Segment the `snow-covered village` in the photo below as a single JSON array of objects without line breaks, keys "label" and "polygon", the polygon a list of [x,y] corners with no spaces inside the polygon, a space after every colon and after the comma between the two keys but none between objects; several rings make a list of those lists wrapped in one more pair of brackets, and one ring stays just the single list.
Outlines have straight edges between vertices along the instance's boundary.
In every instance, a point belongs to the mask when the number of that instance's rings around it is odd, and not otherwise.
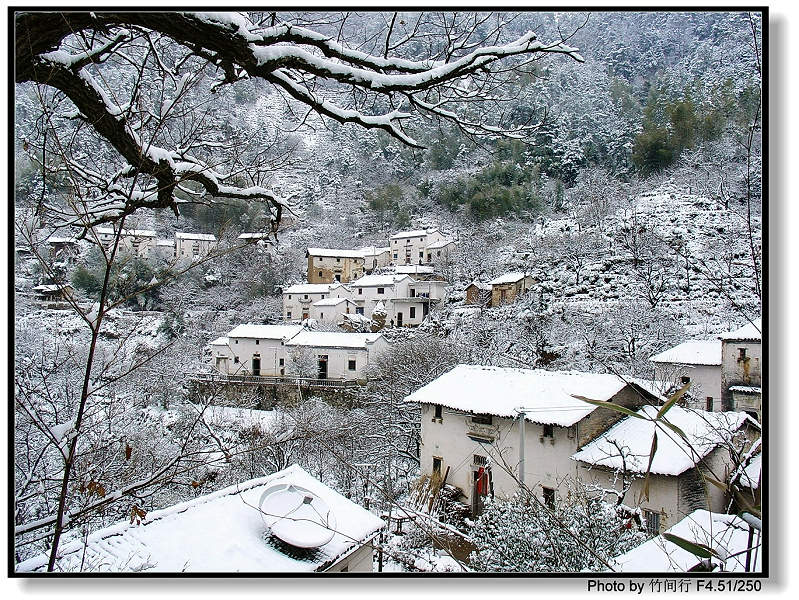
[{"label": "snow-covered village", "polygon": [[763,11],[402,12],[55,12],[51,9],[8,13],[15,36],[13,257],[13,359],[9,574],[16,577],[86,574],[160,575],[445,574],[603,575],[768,574],[766,494],[768,413],[763,214]]}]

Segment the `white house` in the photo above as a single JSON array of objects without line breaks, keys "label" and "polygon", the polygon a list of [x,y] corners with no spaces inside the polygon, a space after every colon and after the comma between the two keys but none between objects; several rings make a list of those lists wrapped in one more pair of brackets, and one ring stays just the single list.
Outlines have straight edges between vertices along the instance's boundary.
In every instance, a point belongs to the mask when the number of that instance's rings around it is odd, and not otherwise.
[{"label": "white house", "polygon": [[[680,430],[681,434],[655,421],[659,408],[645,405],[637,413],[638,417],[627,417],[575,453],[572,458],[581,464],[580,475],[582,480],[593,483],[600,489],[621,491],[626,481],[629,487],[624,500],[628,504],[639,498],[647,528],[655,533],[673,525],[697,509],[725,512],[727,500],[723,490],[707,481],[703,475],[708,475],[721,482],[726,482],[736,466],[733,454],[741,453],[750,446],[757,429],[756,423],[743,412],[709,412],[672,406],[664,417],[666,421]],[[644,476],[649,468],[648,498],[642,492],[646,480]],[[656,450],[650,466],[650,458],[655,432],[657,436]]]},{"label": "white house", "polygon": [[430,244],[425,247],[425,256],[427,264],[437,262],[447,257],[456,247],[455,242],[447,239],[441,239]]},{"label": "white house", "polygon": [[[196,574],[228,572],[263,573],[333,572],[372,572],[373,540],[384,524],[381,519],[325,485],[295,464],[269,476],[237,483],[231,486],[164,509],[150,511],[140,518],[126,519],[76,540],[62,542],[56,562],[56,572],[153,573],[191,573]],[[49,555],[45,553],[17,564],[16,573],[46,572]]]},{"label": "white house", "polygon": [[329,298],[350,298],[351,294],[349,289],[338,283],[325,283],[321,284],[296,284],[284,289],[282,293],[283,301],[283,316],[286,321],[301,321],[311,317],[311,306],[315,302]]},{"label": "white house", "polygon": [[281,376],[286,374],[286,354],[284,342],[293,337],[303,330],[302,325],[271,325],[243,324],[237,326],[225,336],[216,339],[210,343],[215,370],[223,375]]},{"label": "white house", "polygon": [[344,314],[356,314],[357,305],[352,301],[347,298],[331,297],[319,300],[311,304],[309,313],[309,317],[323,323],[335,323],[339,322]]},{"label": "white house", "polygon": [[[618,572],[683,573],[695,570],[699,567],[717,572],[746,572],[748,563],[748,572],[762,572],[762,539],[760,530],[751,530],[749,525],[736,515],[719,513],[699,509],[691,513],[664,532],[693,543],[712,549],[714,553],[709,559],[704,559],[670,541],[662,534],[650,539],[641,545],[613,559],[611,566]],[[702,564],[705,560],[711,564]]]},{"label": "white house", "polygon": [[760,420],[762,416],[762,323],[760,317],[736,330],[721,335],[721,359],[722,403],[725,409],[745,410]]},{"label": "white house", "polygon": [[366,273],[370,273],[376,269],[390,264],[391,260],[391,256],[390,247],[380,247],[371,246],[361,248],[358,250],[364,258],[364,268]]},{"label": "white house", "polygon": [[697,340],[687,341],[649,358],[654,365],[654,380],[670,382],[677,386],[690,383],[691,397],[695,400],[691,407],[710,411],[721,410],[721,341],[717,340]]},{"label": "white house", "polygon": [[[290,365],[288,374],[295,375],[314,376],[319,379],[350,381],[366,379],[366,367],[388,348],[388,343],[380,333],[345,333],[312,331],[304,330],[284,343]],[[307,368],[310,361],[311,373],[299,373],[295,370],[302,367]]]},{"label": "white house", "polygon": [[[520,431],[518,413],[524,408],[524,481],[529,488],[546,502],[554,503],[556,491],[568,480],[577,478],[578,467],[572,456],[580,447],[605,431],[624,415],[609,409],[602,409],[580,398],[614,403],[634,410],[646,402],[657,402],[661,400],[636,383],[628,383],[616,375],[459,365],[407,397],[406,401],[421,404],[421,472],[428,475],[436,473],[461,490],[475,513],[479,512],[488,489],[493,488],[495,495],[508,497],[518,489],[520,469]],[[478,483],[487,475],[490,479],[489,487]]]},{"label": "white house", "polygon": [[217,240],[215,236],[211,234],[192,233],[184,232],[175,232],[175,257],[179,259],[187,258],[194,260],[208,255],[217,246]]},{"label": "white house", "polygon": [[[119,241],[118,250],[125,251],[143,258],[147,257],[155,248],[157,236],[155,230],[127,229],[123,229],[119,236]],[[114,229],[105,227],[97,227],[94,230],[98,240],[103,247],[108,250],[112,247],[117,234]]]},{"label": "white house", "polygon": [[422,264],[426,262],[430,262],[427,258],[427,251],[430,246],[434,246],[431,251],[434,255],[445,249],[446,245],[442,246],[436,245],[446,240],[445,236],[437,229],[423,230],[402,231],[390,236],[391,259],[394,264]]},{"label": "white house", "polygon": [[275,377],[296,377],[353,381],[364,379],[367,365],[389,346],[382,334],[345,333],[310,331],[299,325],[261,325],[245,324],[235,327],[228,335],[216,339],[210,343],[214,367],[217,372],[224,375]]}]

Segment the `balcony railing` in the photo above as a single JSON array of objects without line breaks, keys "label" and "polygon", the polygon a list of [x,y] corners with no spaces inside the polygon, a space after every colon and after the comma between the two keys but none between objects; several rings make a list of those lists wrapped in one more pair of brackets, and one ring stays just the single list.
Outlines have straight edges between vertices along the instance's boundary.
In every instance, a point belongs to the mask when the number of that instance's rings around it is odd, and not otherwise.
[{"label": "balcony railing", "polygon": [[286,385],[299,386],[305,388],[328,389],[342,389],[358,387],[361,383],[354,380],[318,379],[312,378],[277,376],[231,375],[211,373],[203,374],[189,374],[189,379],[196,382],[210,384],[223,384],[266,385]]}]

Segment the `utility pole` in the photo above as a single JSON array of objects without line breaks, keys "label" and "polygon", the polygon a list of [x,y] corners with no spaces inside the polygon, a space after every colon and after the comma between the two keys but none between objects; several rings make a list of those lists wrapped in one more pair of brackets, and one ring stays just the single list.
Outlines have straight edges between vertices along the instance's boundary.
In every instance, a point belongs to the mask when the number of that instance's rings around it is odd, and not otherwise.
[{"label": "utility pole", "polygon": [[525,476],[524,472],[525,468],[525,433],[526,427],[525,423],[526,419],[526,412],[524,408],[518,408],[519,420],[519,475],[518,475],[520,490],[523,491],[525,486]]}]

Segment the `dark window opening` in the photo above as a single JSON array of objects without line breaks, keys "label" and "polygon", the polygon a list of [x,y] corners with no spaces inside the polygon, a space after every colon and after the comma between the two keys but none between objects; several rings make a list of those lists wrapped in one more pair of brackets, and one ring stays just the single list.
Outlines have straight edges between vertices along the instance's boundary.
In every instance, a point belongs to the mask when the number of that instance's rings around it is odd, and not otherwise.
[{"label": "dark window opening", "polygon": [[473,455],[473,457],[474,465],[479,466],[486,466],[488,461],[487,462],[487,457],[479,455]]},{"label": "dark window opening", "polygon": [[746,355],[746,348],[738,348],[738,354],[739,352],[738,358],[739,362],[741,360],[745,360],[747,356]]},{"label": "dark window opening", "polygon": [[414,307],[410,307],[409,312],[409,318],[413,319],[414,318],[416,317],[416,308]]},{"label": "dark window opening", "polygon": [[653,511],[648,510],[644,510],[645,523],[645,527],[648,532],[655,534],[659,533],[660,527],[660,513]]},{"label": "dark window opening", "polygon": [[439,475],[441,474],[442,460],[440,457],[433,457],[433,461],[432,472]]},{"label": "dark window opening", "polygon": [[384,288],[380,287],[378,287],[377,290],[377,294],[384,294]]},{"label": "dark window opening", "polygon": [[681,378],[681,382],[682,384],[686,384],[690,382],[690,377],[686,376],[682,376]]},{"label": "dark window opening", "polygon": [[549,424],[545,424],[544,426],[543,424],[543,434],[542,432],[543,437],[550,438],[554,438],[554,429],[553,425]]},{"label": "dark window opening", "polygon": [[493,421],[493,415],[480,415],[476,414],[472,415],[471,419],[473,423],[491,425]]},{"label": "dark window opening", "polygon": [[356,369],[356,360],[354,359],[349,359],[348,362],[348,370],[353,371],[357,370]]},{"label": "dark window opening", "polygon": [[543,501],[546,507],[551,510],[555,510],[555,490],[552,488],[542,487],[543,495]]},{"label": "dark window opening", "polygon": [[707,411],[713,411],[713,397],[706,397],[706,407],[705,407]]},{"label": "dark window opening", "polygon": [[440,405],[435,405],[434,410],[434,418],[438,419],[442,419],[443,407]]},{"label": "dark window opening", "polygon": [[279,361],[279,366],[284,366],[284,358],[280,358]]}]

